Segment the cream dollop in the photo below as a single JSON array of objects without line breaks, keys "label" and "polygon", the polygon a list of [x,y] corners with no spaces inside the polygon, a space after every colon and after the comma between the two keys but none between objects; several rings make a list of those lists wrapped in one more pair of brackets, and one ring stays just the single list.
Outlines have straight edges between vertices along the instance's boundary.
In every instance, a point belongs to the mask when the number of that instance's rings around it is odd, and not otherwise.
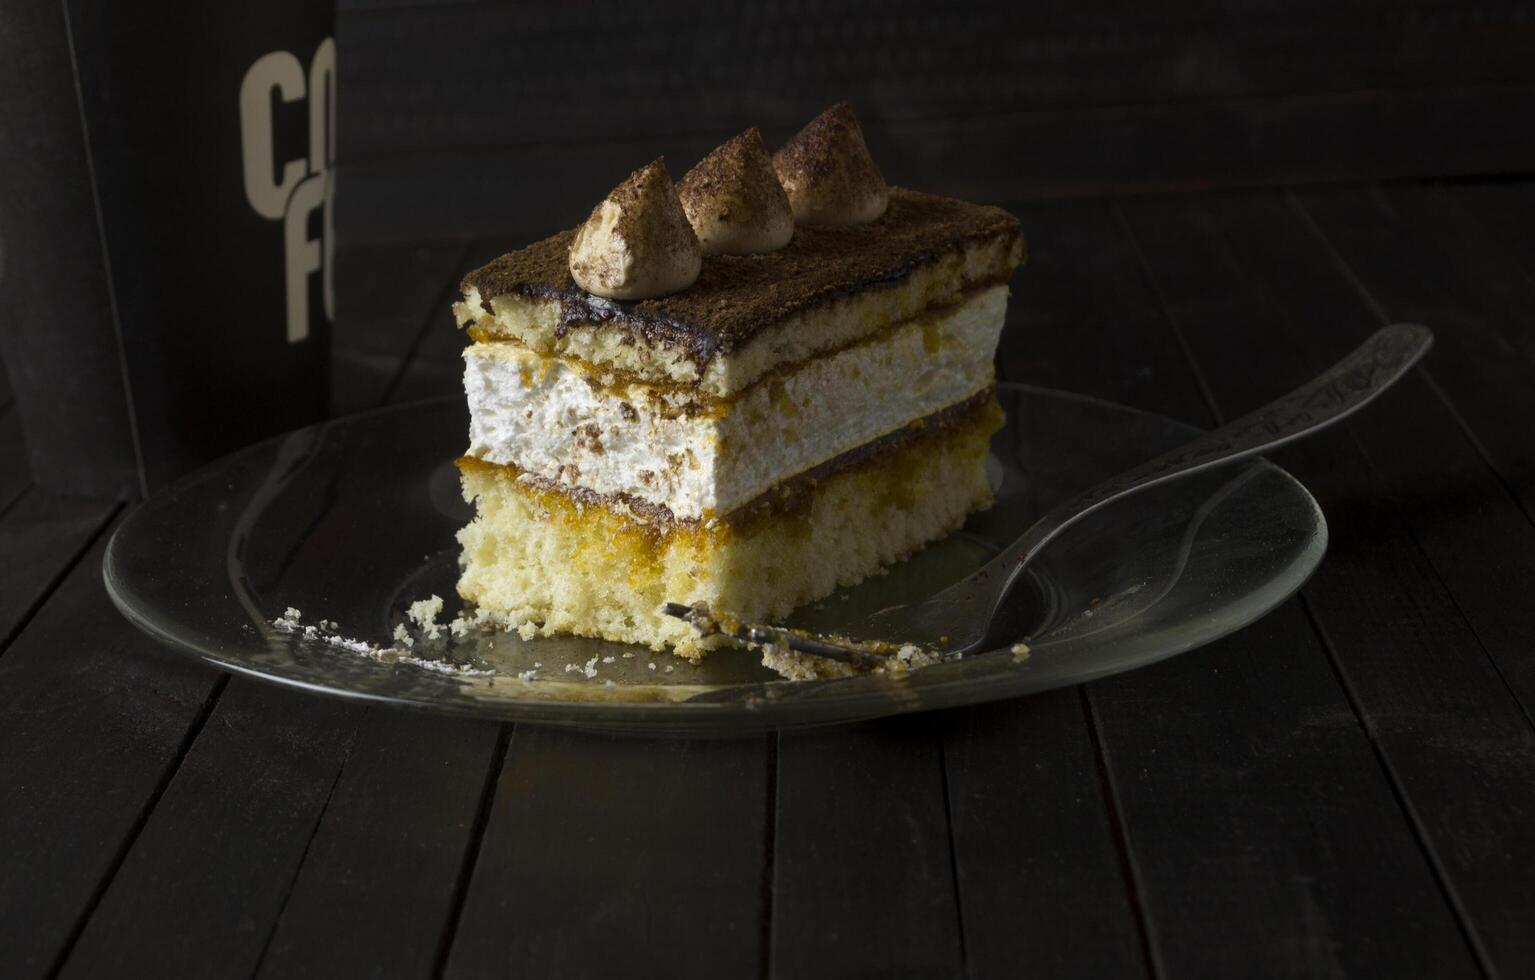
[{"label": "cream dollop", "polygon": [[793,236],[794,218],[788,198],[775,173],[773,164],[758,130],[754,127],[720,145],[688,172],[678,186],[678,196],[706,256],[720,254],[755,254],[775,251],[787,245]]},{"label": "cream dollop", "polygon": [[631,300],[655,298],[686,289],[697,280],[702,264],[701,248],[679,200],[662,157],[631,174],[599,204],[573,238],[567,266],[577,284],[594,295],[612,299]]},{"label": "cream dollop", "polygon": [[860,126],[850,104],[844,101],[827,109],[798,132],[775,153],[772,160],[777,176],[788,196],[795,221],[806,224],[845,225],[862,223],[878,219],[888,207],[888,188],[869,152]]}]

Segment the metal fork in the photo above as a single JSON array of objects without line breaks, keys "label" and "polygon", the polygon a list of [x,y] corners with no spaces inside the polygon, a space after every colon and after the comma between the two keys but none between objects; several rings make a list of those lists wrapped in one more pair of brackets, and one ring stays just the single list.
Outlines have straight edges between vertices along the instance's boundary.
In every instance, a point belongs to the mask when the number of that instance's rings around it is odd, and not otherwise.
[{"label": "metal fork", "polygon": [[863,666],[878,664],[908,644],[952,659],[1003,645],[1019,637],[1019,615],[999,623],[998,611],[1030,562],[1061,533],[1109,504],[1153,486],[1265,452],[1314,433],[1360,410],[1403,376],[1433,345],[1430,329],[1416,324],[1395,324],[1378,330],[1361,346],[1318,377],[1277,400],[1170,451],[1091,488],[1050,511],[975,573],[921,602],[884,609],[848,630],[849,636],[815,634],[768,625],[745,624],[712,615],[706,607],[667,602],[665,612],[691,622],[704,635],[723,633],[751,646],[771,645]]}]

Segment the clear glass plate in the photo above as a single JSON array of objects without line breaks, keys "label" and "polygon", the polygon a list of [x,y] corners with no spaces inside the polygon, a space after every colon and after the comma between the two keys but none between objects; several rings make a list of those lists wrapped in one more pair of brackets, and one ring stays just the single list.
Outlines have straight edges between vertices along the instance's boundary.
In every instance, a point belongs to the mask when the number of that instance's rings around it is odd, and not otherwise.
[{"label": "clear glass plate", "polygon": [[[696,666],[668,654],[581,638],[523,640],[504,632],[417,642],[411,655],[474,672],[448,671],[364,655],[272,626],[271,621],[296,606],[308,624],[330,619],[344,636],[385,647],[410,603],[435,593],[448,601],[444,619],[457,612],[455,531],[469,519],[452,461],[468,427],[462,399],[449,398],[344,418],[250,447],[179,482],[138,508],[112,536],[103,566],[108,592],[130,621],[172,648],[226,669],[318,693],[475,716],[621,731],[722,735],[845,721],[1019,696],[1129,670],[1210,642],[1260,617],[1298,589],[1323,556],[1328,532],[1312,496],[1290,474],[1262,459],[1153,488],[1099,513],[1054,542],[1033,568],[1036,586],[1047,597],[1048,619],[1031,634],[1027,655],[1003,649],[901,675],[874,674],[815,682],[783,682],[744,650],[718,651]],[[800,612],[796,624],[832,629],[895,601],[915,601],[968,573],[1049,507],[1082,488],[1192,438],[1196,430],[1160,417],[1085,397],[1029,387],[1003,386],[1000,395],[1009,423],[994,439],[990,467],[998,502],[959,531],[882,575]]]}]

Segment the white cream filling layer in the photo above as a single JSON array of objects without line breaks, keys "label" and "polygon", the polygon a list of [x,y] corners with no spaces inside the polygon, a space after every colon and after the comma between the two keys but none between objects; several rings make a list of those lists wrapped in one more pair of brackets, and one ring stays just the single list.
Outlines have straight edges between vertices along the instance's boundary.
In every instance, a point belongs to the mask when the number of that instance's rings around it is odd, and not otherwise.
[{"label": "white cream filling layer", "polygon": [[783,376],[766,378],[731,401],[700,400],[688,390],[611,382],[580,362],[534,352],[510,342],[474,344],[465,351],[465,387],[471,414],[469,455],[601,494],[625,494],[668,507],[678,518],[695,518],[726,514],[788,478],[970,396],[991,383],[993,355],[1003,323],[1008,289],[997,285],[967,295],[962,302],[916,318],[844,350],[810,360]]}]

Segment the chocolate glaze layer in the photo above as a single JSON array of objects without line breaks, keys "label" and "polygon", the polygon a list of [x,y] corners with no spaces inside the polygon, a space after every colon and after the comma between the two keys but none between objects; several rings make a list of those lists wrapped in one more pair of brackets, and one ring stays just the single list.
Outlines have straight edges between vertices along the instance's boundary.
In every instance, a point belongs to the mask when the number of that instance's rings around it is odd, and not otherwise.
[{"label": "chocolate glaze layer", "polygon": [[998,237],[1021,238],[1017,219],[1003,209],[892,187],[888,211],[874,222],[842,227],[798,226],[791,244],[776,252],[756,255],[722,255],[706,258],[699,279],[688,290],[662,298],[625,303],[593,296],[580,289],[568,275],[567,254],[574,231],[569,230],[507,254],[467,274],[462,289],[477,289],[484,300],[511,293],[561,301],[563,331],[579,324],[624,330],[629,341],[678,350],[701,367],[714,357],[731,352],[766,327],[818,305],[864,289],[897,284],[920,267],[970,245]]},{"label": "chocolate glaze layer", "polygon": [[[716,520],[727,525],[739,526],[768,515],[792,510],[804,503],[818,483],[844,471],[875,462],[923,439],[937,438],[976,419],[995,405],[995,387],[990,385],[970,397],[925,416],[785,480]],[[468,455],[455,461],[461,470],[484,469],[510,472],[540,491],[555,491],[586,506],[614,507],[619,504],[662,534],[672,528],[696,528],[706,523],[702,518],[678,518],[667,506],[625,493],[605,494],[522,472],[516,466],[488,462]]]}]

